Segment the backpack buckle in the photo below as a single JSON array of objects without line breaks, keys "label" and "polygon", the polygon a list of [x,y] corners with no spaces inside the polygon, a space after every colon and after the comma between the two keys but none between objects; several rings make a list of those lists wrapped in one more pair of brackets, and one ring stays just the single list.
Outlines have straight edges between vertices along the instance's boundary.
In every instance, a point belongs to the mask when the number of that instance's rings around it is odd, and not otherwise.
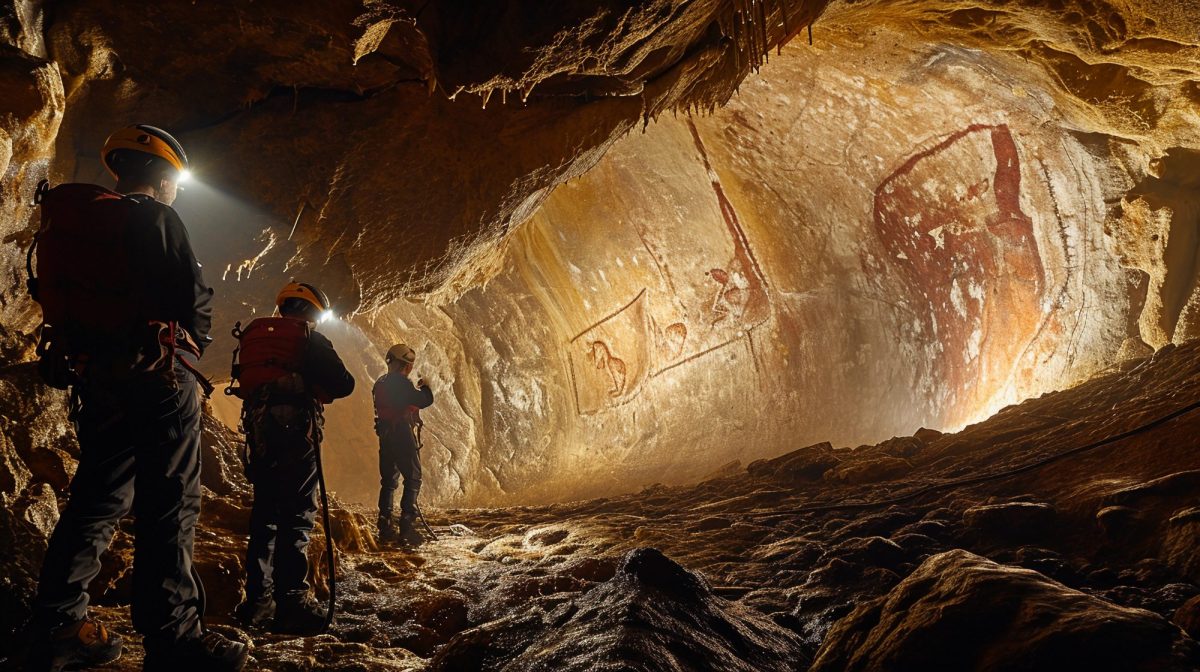
[{"label": "backpack buckle", "polygon": [[38,184],[35,190],[33,201],[35,205],[40,205],[44,200],[45,196],[49,190],[49,183],[47,179],[42,179]]}]

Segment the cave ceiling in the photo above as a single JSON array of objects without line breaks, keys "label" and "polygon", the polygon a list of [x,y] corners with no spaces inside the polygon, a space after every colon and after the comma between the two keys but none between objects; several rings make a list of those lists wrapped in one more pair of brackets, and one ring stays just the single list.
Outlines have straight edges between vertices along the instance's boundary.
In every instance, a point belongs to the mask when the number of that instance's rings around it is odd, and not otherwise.
[{"label": "cave ceiling", "polygon": [[946,42],[1016,57],[1042,67],[1056,80],[1062,98],[1074,102],[1114,136],[1136,142],[1165,123],[1186,124],[1171,101],[1196,101],[1194,10],[1186,3],[1061,1],[1057,2],[844,2],[723,2],[553,3],[535,11],[511,2],[157,3],[132,14],[115,3],[17,3],[7,22],[23,52],[55,62],[66,95],[53,169],[58,178],[98,178],[94,149],[111,126],[136,117],[179,131],[208,183],[263,209],[263,228],[241,233],[240,263],[277,241],[260,263],[318,274],[349,311],[369,311],[400,297],[458,290],[478,279],[493,244],[531,215],[554,186],[584,173],[617,138],[666,112],[708,111],[726,102],[749,72],[812,23],[818,41],[865,42],[875,30],[894,28],[916,43]]}]

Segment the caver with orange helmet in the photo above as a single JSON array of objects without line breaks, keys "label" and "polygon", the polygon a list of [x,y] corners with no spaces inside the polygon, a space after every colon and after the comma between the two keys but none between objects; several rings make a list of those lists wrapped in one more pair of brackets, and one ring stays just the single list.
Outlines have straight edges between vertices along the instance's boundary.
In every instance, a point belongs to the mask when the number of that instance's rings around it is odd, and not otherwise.
[{"label": "caver with orange helmet", "polygon": [[123,193],[145,193],[168,205],[173,203],[177,194],[178,184],[190,177],[189,162],[182,146],[171,134],[157,127],[146,125],[136,125],[117,130],[107,140],[101,152],[101,159],[106,169],[118,180],[117,191]]},{"label": "caver with orange helmet", "polygon": [[137,125],[120,129],[109,136],[102,150],[101,157],[105,166],[115,178],[120,179],[131,171],[154,162],[155,157],[181,173],[189,169],[188,159],[182,145],[171,135],[165,131],[156,127],[147,125]]},{"label": "caver with orange helmet", "polygon": [[196,363],[209,339],[212,291],[205,282],[180,217],[170,206],[187,159],[177,141],[159,128],[139,126],[114,132],[101,153],[105,166],[119,179],[115,190],[92,184],[39,185],[36,200],[41,205],[41,225],[27,259],[30,292],[43,310],[38,370],[49,385],[72,389],[80,460],[71,485],[70,501],[58,521],[44,557],[34,609],[33,662],[22,669],[57,669],[96,666],[121,655],[121,639],[87,615],[87,587],[101,569],[100,559],[120,518],[132,510],[137,516],[134,539],[138,578],[133,581],[132,607],[145,649],[145,669],[240,670],[247,658],[246,646],[205,630],[203,590],[192,568],[192,544],[200,507],[200,427],[202,415]]},{"label": "caver with orange helmet", "polygon": [[[420,442],[420,410],[433,404],[433,392],[422,378],[415,385],[410,379],[417,355],[416,350],[405,344],[397,344],[388,349],[384,357],[389,371],[377,380],[372,391],[376,417],[375,426],[380,442],[380,467],[381,483],[378,525],[380,540],[387,541],[397,539],[407,545],[416,546],[425,541],[415,525],[420,514],[417,501],[421,485]],[[399,486],[403,477],[403,490],[400,503],[401,515],[397,524],[392,515],[395,491]]]},{"label": "caver with orange helmet", "polygon": [[291,315],[304,318],[310,322],[318,322],[326,320],[332,315],[330,302],[328,298],[321,290],[310,284],[293,281],[283,287],[276,298],[276,305],[281,315]]},{"label": "caver with orange helmet", "polygon": [[225,391],[243,399],[242,428],[247,437],[246,473],[254,489],[246,563],[246,600],[236,608],[235,616],[247,626],[263,626],[273,618],[273,631],[295,634],[313,634],[327,628],[332,618],[334,589],[331,585],[328,610],[315,603],[306,580],[308,572],[307,548],[316,513],[314,497],[319,483],[324,493],[319,454],[323,431],[323,405],[351,394],[355,383],[327,338],[315,330],[315,324],[329,318],[331,305],[328,297],[314,285],[292,280],[276,296],[278,315],[253,319],[243,330],[239,322],[233,331],[240,344],[235,352],[232,377],[239,385]]}]

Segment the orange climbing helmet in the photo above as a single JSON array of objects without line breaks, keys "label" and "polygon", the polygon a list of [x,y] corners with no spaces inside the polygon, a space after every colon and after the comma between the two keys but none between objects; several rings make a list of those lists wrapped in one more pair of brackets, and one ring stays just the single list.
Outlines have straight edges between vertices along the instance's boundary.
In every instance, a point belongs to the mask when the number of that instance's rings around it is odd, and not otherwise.
[{"label": "orange climbing helmet", "polygon": [[123,157],[127,157],[129,152],[133,152],[160,159],[182,174],[189,169],[188,159],[181,145],[172,135],[157,127],[146,125],[136,125],[117,130],[109,136],[104,145],[101,154],[102,161],[105,167],[118,180]]},{"label": "orange climbing helmet", "polygon": [[329,299],[321,290],[310,284],[293,281],[283,287],[277,296],[276,305],[282,312],[286,303],[294,299],[310,304],[315,308],[318,316],[323,316],[331,309]]}]

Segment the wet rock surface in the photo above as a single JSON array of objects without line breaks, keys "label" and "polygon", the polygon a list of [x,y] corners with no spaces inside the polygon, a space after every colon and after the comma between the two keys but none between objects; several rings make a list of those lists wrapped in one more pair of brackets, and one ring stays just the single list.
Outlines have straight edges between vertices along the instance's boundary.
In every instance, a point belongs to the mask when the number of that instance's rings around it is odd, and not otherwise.
[{"label": "wet rock surface", "polygon": [[858,608],[833,628],[811,668],[814,672],[895,669],[993,670],[1059,669],[1177,671],[1194,670],[1200,646],[1160,616],[1143,610],[1119,607],[1062,586],[1033,571],[1002,566],[960,549],[931,557],[881,600]]},{"label": "wet rock surface", "polygon": [[[95,151],[109,130],[137,119],[177,130],[205,180],[179,202],[220,300],[217,353],[232,321],[264,310],[281,281],[299,274],[326,287],[352,322],[327,327],[362,379],[378,371],[377,343],[415,340],[440,401],[430,413],[425,497],[443,539],[415,552],[379,546],[367,524],[374,512],[334,500],[342,612],[332,632],[306,640],[237,630],[227,616],[239,599],[249,501],[234,437],[211,417],[205,421],[204,514],[195,559],[211,595],[210,625],[255,643],[253,667],[266,670],[591,669],[605,665],[788,669],[935,655],[911,640],[893,598],[931,607],[963,595],[977,611],[1004,601],[987,583],[1018,588],[1025,605],[1053,596],[1074,610],[1038,610],[1003,622],[1017,629],[1046,618],[1045,640],[1009,636],[969,642],[1003,665],[1110,638],[1093,618],[1122,622],[1112,660],[1195,667],[1198,572],[1196,415],[1188,414],[1117,443],[1056,460],[1055,455],[1158,419],[1200,396],[1200,292],[1195,279],[1199,14],[1192,3],[1066,1],[562,3],[531,13],[522,3],[258,2],[230,6],[173,0],[131,11],[121,3],[12,3],[0,8],[0,175],[0,269],[0,659],[12,668],[42,552],[75,465],[64,395],[41,387],[30,363],[39,312],[25,296],[21,269],[35,223],[29,195],[38,180],[104,180]],[[348,501],[369,501],[375,478],[366,394],[330,409],[331,480]],[[123,521],[92,590],[97,613],[129,640],[128,655],[110,670],[137,670],[142,649],[128,619],[132,540]],[[765,55],[820,17],[812,45],[792,41],[758,77],[747,77]],[[447,508],[600,496],[604,499],[498,509]],[[323,535],[313,536],[314,582],[323,595]],[[1067,392],[1014,402],[1084,381],[1100,370],[1109,374]],[[942,563],[954,570],[944,583],[920,578]],[[665,112],[711,112],[717,112],[645,124]],[[223,376],[226,359],[204,362]]]},{"label": "wet rock surface", "polygon": [[[198,563],[212,598],[208,621],[214,627],[254,642],[252,670],[793,669],[897,669],[924,666],[941,669],[1073,669],[1188,670],[1200,664],[1194,634],[1200,585],[1189,575],[1194,471],[1200,469],[1193,438],[1200,429],[1200,413],[1190,413],[1117,442],[1024,470],[1023,465],[1124,432],[1171,413],[1200,391],[1200,343],[1165,352],[1134,372],[1117,373],[1013,407],[960,433],[927,438],[910,471],[890,480],[861,483],[804,479],[788,485],[795,467],[832,448],[807,448],[692,486],[655,486],[633,495],[541,506],[498,509],[432,509],[427,512],[441,539],[413,551],[381,546],[373,539],[369,511],[337,503],[333,532],[339,552],[339,617],[330,633],[308,639],[239,630],[228,617],[239,597],[247,502],[238,481],[207,485],[203,529],[197,540]],[[118,535],[97,592],[97,613],[130,640],[127,656],[110,670],[136,670],[141,652],[128,620],[122,559],[129,554],[128,539]],[[1135,509],[1140,520],[1116,544],[1096,513],[1118,505]],[[236,459],[236,443],[215,424],[206,424],[206,464]],[[841,464],[874,460],[877,448],[838,451]],[[313,546],[314,577],[323,595],[322,535]],[[952,488],[937,485],[964,473],[997,476]]]}]

